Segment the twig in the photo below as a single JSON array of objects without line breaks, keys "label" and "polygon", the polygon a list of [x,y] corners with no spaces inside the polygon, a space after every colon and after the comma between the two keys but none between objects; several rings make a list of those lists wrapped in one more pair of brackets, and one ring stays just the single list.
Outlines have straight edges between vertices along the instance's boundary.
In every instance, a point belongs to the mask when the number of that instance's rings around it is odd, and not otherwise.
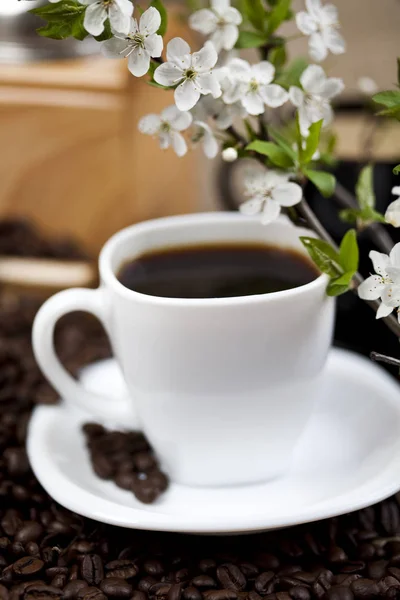
[{"label": "twig", "polygon": [[400,360],[375,352],[371,352],[370,357],[373,361],[380,362],[394,366],[399,367],[400,369]]},{"label": "twig", "polygon": [[232,126],[231,126],[226,129],[227,133],[231,135],[234,139],[244,147],[246,146],[248,142],[247,141],[244,136],[243,136]]},{"label": "twig", "polygon": [[[388,254],[389,254],[393,246],[393,241],[391,237],[381,224],[377,223],[372,223],[366,230],[369,234],[372,240],[379,249]],[[353,209],[359,207],[356,198],[345,188],[337,181],[334,196],[334,198],[341,207]]]}]

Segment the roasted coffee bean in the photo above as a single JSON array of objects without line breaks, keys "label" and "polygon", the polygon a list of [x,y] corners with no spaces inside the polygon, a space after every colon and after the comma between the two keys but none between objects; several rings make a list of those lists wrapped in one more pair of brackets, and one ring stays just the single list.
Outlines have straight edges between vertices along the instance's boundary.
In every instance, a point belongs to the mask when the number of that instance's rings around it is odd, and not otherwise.
[{"label": "roasted coffee bean", "polygon": [[59,600],[62,595],[62,591],[59,589],[49,585],[43,584],[32,584],[26,588],[24,596],[24,600]]},{"label": "roasted coffee bean", "polygon": [[9,475],[19,477],[29,473],[29,463],[25,449],[16,447],[12,447],[6,449],[3,454],[3,458],[4,458]]},{"label": "roasted coffee bean", "polygon": [[93,469],[97,475],[101,478],[106,480],[111,479],[114,475],[116,471],[115,467],[109,459],[105,456],[101,454],[92,454],[92,463]]},{"label": "roasted coffee bean", "polygon": [[22,521],[18,515],[17,511],[13,509],[7,509],[0,523],[3,530],[6,535],[13,536],[15,535],[17,531],[22,525]]},{"label": "roasted coffee bean", "polygon": [[343,549],[343,548],[336,546],[334,546],[330,548],[328,555],[328,559],[330,563],[342,563],[348,560],[348,557],[346,553]]},{"label": "roasted coffee bean", "polygon": [[266,553],[260,553],[255,556],[254,562],[258,567],[264,571],[278,571],[280,564],[278,557],[272,554]]},{"label": "roasted coffee bean", "polygon": [[35,556],[39,557],[40,553],[40,551],[39,547],[37,543],[32,541],[25,544],[25,552],[31,556]]},{"label": "roasted coffee bean", "polygon": [[133,561],[127,560],[117,560],[106,564],[106,577],[110,577],[126,579],[130,579],[134,577],[138,574],[138,568]]},{"label": "roasted coffee bean", "polygon": [[61,574],[57,575],[51,580],[50,585],[54,587],[59,587],[57,588],[63,589],[65,586],[67,582],[67,575],[65,574]]},{"label": "roasted coffee bean", "polygon": [[382,594],[386,594],[389,588],[394,587],[399,587],[400,589],[400,582],[395,578],[391,576],[386,576],[381,579],[378,583],[380,591]]},{"label": "roasted coffee bean", "polygon": [[86,435],[90,438],[95,438],[104,435],[106,431],[102,425],[94,423],[88,423],[83,426],[83,430]]},{"label": "roasted coffee bean", "polygon": [[214,572],[217,566],[217,564],[215,560],[211,558],[207,559],[202,559],[198,564],[198,569],[204,573],[205,573],[209,574]]},{"label": "roasted coffee bean", "polygon": [[38,522],[32,521],[26,521],[23,525],[18,531],[15,536],[15,541],[25,544],[29,542],[36,542],[41,536],[43,532],[43,527]]},{"label": "roasted coffee bean", "polygon": [[157,581],[154,577],[148,576],[141,579],[138,584],[138,590],[147,593],[148,591]]},{"label": "roasted coffee bean", "polygon": [[361,578],[351,583],[351,590],[356,598],[359,598],[363,600],[371,600],[379,596],[379,588],[378,583],[370,579]]},{"label": "roasted coffee bean", "polygon": [[365,563],[362,561],[349,561],[339,566],[341,567],[339,567],[340,572],[345,573],[361,573],[365,568]]},{"label": "roasted coffee bean", "polygon": [[399,568],[391,566],[387,568],[387,573],[390,575],[394,577],[399,581],[400,581],[400,568]]},{"label": "roasted coffee bean", "polygon": [[340,585],[349,587],[354,582],[352,581],[357,581],[357,580],[362,578],[362,576],[358,574],[339,574],[334,577],[334,581],[335,585]]},{"label": "roasted coffee bean", "polygon": [[182,568],[184,569],[180,569],[175,573],[174,577],[174,581],[177,583],[184,583],[188,582],[190,578],[190,574],[188,569],[186,568]]},{"label": "roasted coffee bean", "polygon": [[26,553],[24,545],[20,542],[14,541],[11,545],[9,549],[10,553],[15,557],[20,557],[26,555]]},{"label": "roasted coffee bean", "polygon": [[218,567],[216,573],[219,581],[223,588],[228,589],[232,589],[238,592],[244,590],[246,586],[246,579],[242,572],[237,566],[233,564],[228,563]]},{"label": "roasted coffee bean", "polygon": [[12,567],[14,572],[18,575],[23,576],[30,576],[37,573],[41,571],[44,566],[44,562],[36,557],[27,556],[22,558],[21,558],[14,563]]},{"label": "roasted coffee bean", "polygon": [[272,587],[273,582],[275,575],[273,571],[262,572],[256,579],[255,582],[255,590],[261,595],[266,595],[271,593],[273,588]]},{"label": "roasted coffee bean", "polygon": [[9,593],[7,589],[4,585],[0,584],[0,600],[9,600]]},{"label": "roasted coffee bean", "polygon": [[154,596],[157,598],[162,598],[167,597],[168,594],[172,586],[172,584],[163,582],[159,582],[155,584],[149,589],[149,594],[150,596]]},{"label": "roasted coffee bean", "polygon": [[88,588],[87,582],[83,580],[75,579],[75,580],[68,582],[65,587],[63,591],[63,600],[75,600],[78,596],[79,592],[84,588]]},{"label": "roasted coffee bean", "polygon": [[132,490],[133,486],[134,486],[136,481],[135,474],[131,471],[126,472],[119,470],[115,476],[114,480],[116,485],[122,489],[127,490]]},{"label": "roasted coffee bean", "polygon": [[231,588],[226,589],[218,590],[208,590],[203,593],[203,597],[207,600],[236,600],[238,597],[238,592]]},{"label": "roasted coffee bean", "polygon": [[183,589],[183,585],[179,583],[175,584],[172,584],[170,588],[167,596],[168,600],[181,600],[182,593]]},{"label": "roasted coffee bean", "polygon": [[143,565],[144,571],[149,575],[154,577],[158,577],[164,574],[164,565],[158,560],[146,560]]},{"label": "roasted coffee bean", "polygon": [[346,586],[333,586],[327,591],[326,596],[326,600],[354,600],[354,595],[350,587]]},{"label": "roasted coffee bean", "polygon": [[107,600],[106,596],[103,593],[99,588],[95,587],[86,587],[88,588],[84,588],[79,592],[78,596],[79,600]]},{"label": "roasted coffee bean", "polygon": [[151,453],[147,452],[140,452],[134,455],[134,465],[138,472],[149,472],[156,467],[157,463],[154,457]]},{"label": "roasted coffee bean", "polygon": [[388,565],[388,560],[382,560],[370,562],[367,568],[367,572],[368,578],[373,579],[380,579],[385,576]]},{"label": "roasted coffee bean", "polygon": [[103,563],[100,556],[96,554],[88,554],[84,556],[82,563],[81,570],[82,578],[90,585],[96,586],[103,580],[104,576]]},{"label": "roasted coffee bean", "polygon": [[256,565],[255,565],[251,563],[243,562],[238,565],[241,571],[246,578],[246,579],[251,580],[255,579],[258,575],[259,574],[259,570]]},{"label": "roasted coffee bean", "polygon": [[132,585],[125,580],[117,578],[105,578],[101,583],[99,587],[104,594],[109,597],[116,598],[122,598],[120,599],[130,598],[133,590]]},{"label": "roasted coffee bean", "polygon": [[183,590],[183,598],[186,600],[202,600],[202,595],[200,591],[195,587],[193,586],[189,586]]},{"label": "roasted coffee bean", "polygon": [[262,598],[256,591],[252,590],[252,592],[251,590],[247,596],[247,599],[250,600],[262,600]]},{"label": "roasted coffee bean", "polygon": [[330,588],[333,581],[333,574],[331,571],[323,569],[319,574],[317,578],[312,585],[312,589],[313,595],[319,599],[323,597]]},{"label": "roasted coffee bean", "polygon": [[395,535],[399,531],[400,527],[400,513],[399,508],[397,504],[394,500],[387,500],[382,503],[380,508],[381,516],[381,520],[382,526],[385,531],[388,535]]},{"label": "roasted coffee bean", "polygon": [[131,600],[147,600],[147,597],[145,593],[141,591],[135,590],[137,591],[133,591],[132,597]]},{"label": "roasted coffee bean", "polygon": [[214,578],[209,575],[205,574],[201,574],[193,578],[191,582],[195,587],[200,588],[216,588],[217,584]]},{"label": "roasted coffee bean", "polygon": [[309,588],[299,585],[297,585],[289,589],[289,593],[290,597],[294,600],[310,600],[311,596],[311,594]]}]

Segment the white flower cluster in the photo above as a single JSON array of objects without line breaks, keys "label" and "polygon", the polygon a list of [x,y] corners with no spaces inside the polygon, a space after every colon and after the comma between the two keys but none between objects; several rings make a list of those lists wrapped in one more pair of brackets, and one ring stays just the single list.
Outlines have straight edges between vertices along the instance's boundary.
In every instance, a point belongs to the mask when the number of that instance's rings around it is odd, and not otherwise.
[{"label": "white flower cluster", "polygon": [[374,251],[370,251],[370,256],[376,274],[372,275],[363,282],[358,289],[359,297],[364,300],[376,300],[381,299],[381,304],[376,315],[378,319],[389,315],[397,308],[399,323],[400,321],[400,314],[399,310],[400,304],[400,242],[393,247],[389,256],[385,254]]}]

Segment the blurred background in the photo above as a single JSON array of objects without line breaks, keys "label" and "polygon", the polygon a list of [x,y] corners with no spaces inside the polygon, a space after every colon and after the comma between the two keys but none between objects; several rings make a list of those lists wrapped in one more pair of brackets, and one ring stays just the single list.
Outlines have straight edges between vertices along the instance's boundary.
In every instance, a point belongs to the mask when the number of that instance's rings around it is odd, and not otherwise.
[{"label": "blurred background", "polygon": [[[94,257],[107,238],[120,228],[144,219],[173,214],[233,207],[235,200],[227,197],[226,178],[230,176],[217,161],[208,161],[200,151],[189,152],[185,158],[179,160],[172,151],[160,152],[157,142],[137,131],[137,123],[140,117],[151,112],[157,112],[172,102],[171,93],[158,90],[131,76],[124,61],[111,61],[100,56],[98,43],[90,40],[61,42],[40,38],[34,31],[42,22],[26,12],[40,4],[39,0],[0,0],[0,217],[21,217],[39,226],[43,233],[59,237],[72,236]],[[397,183],[391,171],[392,165],[400,162],[400,125],[393,121],[375,123],[371,118],[359,79],[370,78],[378,90],[393,88],[396,82],[396,59],[399,53],[400,5],[399,0],[335,0],[349,51],[343,56],[331,56],[324,64],[328,74],[343,77],[347,88],[339,101],[336,123],[339,163],[335,170],[340,181],[352,191],[360,166],[371,160],[376,161],[375,181],[378,197],[378,209],[383,210],[392,199],[391,188]],[[357,300],[347,295],[340,303],[337,340],[365,352],[370,349],[363,337],[365,318],[373,329],[374,349],[389,351],[394,342],[387,337],[381,324],[376,327],[368,310],[360,306]],[[309,199],[333,235],[341,236],[343,227],[327,204],[310,188]],[[182,18],[183,3],[169,1],[173,16],[169,24],[168,38],[178,35],[197,42]],[[291,56],[307,56],[307,40],[290,41]],[[361,335],[347,336],[348,327],[340,326],[351,316]],[[361,241],[363,252],[368,252],[371,243],[366,235]],[[294,1],[295,10],[302,9],[303,1]],[[368,273],[369,265],[365,263],[363,270]]]}]

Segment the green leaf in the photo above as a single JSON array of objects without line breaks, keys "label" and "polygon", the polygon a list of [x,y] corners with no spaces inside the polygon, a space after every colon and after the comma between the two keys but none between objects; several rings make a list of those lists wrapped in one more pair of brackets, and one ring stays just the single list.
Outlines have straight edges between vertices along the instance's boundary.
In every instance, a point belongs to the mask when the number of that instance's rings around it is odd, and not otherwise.
[{"label": "green leaf", "polygon": [[372,165],[368,165],[361,170],[356,187],[356,193],[359,205],[361,209],[370,208],[374,208],[375,206],[376,200],[373,187],[373,169]]},{"label": "green leaf", "polygon": [[287,89],[291,86],[300,86],[300,78],[302,74],[309,64],[307,59],[300,57],[295,59],[274,82],[282,86]]},{"label": "green leaf", "polygon": [[358,270],[359,258],[359,251],[358,247],[356,231],[354,229],[350,229],[345,235],[342,240],[340,247],[339,254],[340,264],[343,269],[345,273],[350,273],[354,274]]},{"label": "green leaf", "polygon": [[278,131],[273,128],[269,127],[269,133],[271,137],[285,152],[292,160],[294,163],[297,158],[297,154],[291,145],[291,141],[286,138]]},{"label": "green leaf", "polygon": [[75,0],[62,0],[55,4],[47,4],[29,11],[47,21],[47,24],[36,31],[41,36],[59,40],[73,37],[79,40],[83,40],[88,34],[84,28],[83,24],[86,7]]},{"label": "green leaf", "polygon": [[264,32],[264,28],[266,15],[266,12],[263,5],[262,0],[243,0],[243,7],[246,15],[248,19],[255,29],[259,31]]},{"label": "green leaf", "polygon": [[359,218],[361,212],[357,209],[344,209],[339,212],[339,218],[344,222],[351,224],[355,224]]},{"label": "green leaf", "polygon": [[380,111],[376,114],[379,116],[385,116],[390,118],[394,118],[398,120],[400,120],[400,106],[396,106],[394,107],[388,108]]},{"label": "green leaf", "polygon": [[398,165],[393,169],[393,173],[396,175],[399,175],[400,173],[400,164]]},{"label": "green leaf", "polygon": [[397,80],[400,87],[400,59],[398,56],[397,61]]},{"label": "green leaf", "polygon": [[240,33],[235,47],[239,49],[252,48],[257,48],[262,46],[266,43],[268,38],[265,34],[249,31],[241,31]]},{"label": "green leaf", "polygon": [[319,171],[310,169],[304,169],[303,171],[310,181],[314,184],[324,197],[329,197],[333,195],[335,189],[336,181],[335,177],[331,174],[327,172],[323,171]]},{"label": "green leaf", "polygon": [[267,156],[273,164],[282,168],[288,168],[293,166],[293,161],[292,157],[287,154],[286,151],[276,144],[272,142],[265,142],[260,140],[256,140],[248,145],[246,149],[250,151],[254,151],[259,154]]},{"label": "green leaf", "polygon": [[111,29],[110,23],[109,19],[107,19],[104,24],[104,31],[100,35],[95,37],[96,41],[100,42],[105,41],[112,38],[113,36]]},{"label": "green leaf", "polygon": [[340,259],[339,255],[333,247],[329,243],[319,239],[310,237],[301,236],[300,239],[313,261],[323,273],[327,274],[331,278],[337,278],[343,274],[343,271],[340,265]]},{"label": "green leaf", "polygon": [[400,91],[385,91],[374,95],[372,99],[375,103],[384,105],[388,108],[400,107]]},{"label": "green leaf", "polygon": [[286,62],[287,58],[287,55],[286,50],[284,46],[278,46],[271,49],[268,55],[268,59],[275,67],[277,69],[281,68]]},{"label": "green leaf", "polygon": [[303,151],[300,146],[300,156],[301,164],[306,164],[310,162],[315,153],[319,146],[321,130],[323,122],[323,118],[317,122],[312,124],[309,128],[309,135],[306,140],[306,147]]},{"label": "green leaf", "polygon": [[168,25],[168,16],[167,11],[162,1],[163,0],[152,0],[150,6],[155,7],[159,12],[161,16],[161,24],[159,29],[157,33],[163,37],[166,33]]},{"label": "green leaf", "polygon": [[349,284],[345,284],[339,285],[336,284],[335,280],[333,280],[329,282],[327,289],[327,295],[331,297],[336,297],[342,295],[348,291],[349,289]]},{"label": "green leaf", "polygon": [[272,10],[270,13],[267,24],[267,31],[269,35],[275,32],[287,17],[290,9],[291,0],[280,0]]}]

